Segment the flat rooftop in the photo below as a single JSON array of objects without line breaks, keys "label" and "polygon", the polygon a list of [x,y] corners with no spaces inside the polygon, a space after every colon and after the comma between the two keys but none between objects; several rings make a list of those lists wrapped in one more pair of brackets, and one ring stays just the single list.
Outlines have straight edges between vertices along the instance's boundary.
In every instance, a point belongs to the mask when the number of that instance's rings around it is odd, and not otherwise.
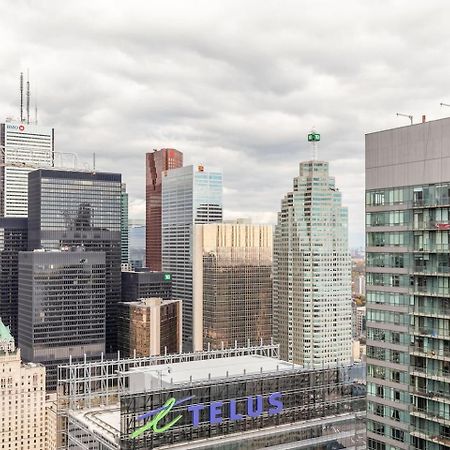
[{"label": "flat rooftop", "polygon": [[170,386],[201,382],[211,380],[222,380],[228,377],[247,376],[254,375],[260,373],[271,373],[279,371],[284,371],[301,368],[301,366],[292,364],[275,358],[259,355],[245,355],[231,357],[183,362],[152,366],[131,368],[128,372],[121,374],[129,379],[129,393],[147,392],[166,388]]}]

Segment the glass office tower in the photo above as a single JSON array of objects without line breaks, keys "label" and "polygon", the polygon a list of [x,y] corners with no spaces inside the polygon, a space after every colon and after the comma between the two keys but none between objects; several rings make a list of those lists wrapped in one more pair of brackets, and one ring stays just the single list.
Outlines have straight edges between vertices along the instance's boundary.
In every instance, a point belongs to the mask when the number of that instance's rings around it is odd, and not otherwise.
[{"label": "glass office tower", "polygon": [[154,271],[162,271],[162,233],[161,229],[162,211],[162,181],[164,172],[173,169],[183,167],[183,153],[175,149],[167,148],[159,150],[155,150],[151,153],[146,153],[146,241],[145,246],[146,258],[146,266]]},{"label": "glass office tower", "polygon": [[450,448],[450,245],[450,118],[431,122],[368,134],[366,138],[366,247],[367,269],[366,282],[367,304],[367,385],[368,389],[367,424],[368,448],[380,450],[407,449],[441,450]]},{"label": "glass office tower", "polygon": [[106,261],[106,350],[108,354],[117,350],[116,305],[121,299],[121,174],[94,172],[83,172],[42,169],[29,173],[29,249],[58,249],[62,246],[83,246],[86,251],[105,251]]},{"label": "glass office tower", "polygon": [[348,247],[348,209],[342,206],[342,196],[335,184],[334,178],[330,176],[328,162],[314,160],[301,162],[299,174],[293,181],[293,190],[284,197],[275,230],[274,241],[274,287],[274,308],[273,317],[275,342],[280,344],[280,353],[282,359],[309,367],[321,367],[325,365],[340,363],[346,364],[351,361],[352,332],[351,285],[351,259]]},{"label": "glass office tower", "polygon": [[4,324],[8,327],[17,343],[18,297],[18,261],[19,251],[27,251],[28,239],[28,222],[27,218],[0,218],[0,317]]},{"label": "glass office tower", "polygon": [[[203,315],[193,322],[200,328],[193,336],[203,337],[203,347],[212,349],[229,348],[236,345],[240,346],[266,344],[271,342],[272,330],[272,225],[258,225],[240,221],[232,223],[194,225],[193,273],[193,292],[194,310]],[[194,348],[202,349],[202,342],[195,342]]]},{"label": "glass office tower", "polygon": [[122,182],[121,205],[121,264],[129,264],[129,241],[128,218],[128,194],[126,191],[126,184]]},{"label": "glass office tower", "polygon": [[214,222],[222,222],[222,174],[217,172],[206,172],[202,166],[189,166],[167,171],[163,174],[162,193],[162,267],[164,272],[169,272],[172,276],[172,298],[182,300],[183,314],[183,342],[186,343],[186,348],[192,347],[193,323],[192,254],[192,241],[193,225]]},{"label": "glass office tower", "polygon": [[67,362],[69,358],[100,357],[105,350],[105,252],[84,252],[81,247],[71,251],[33,251],[21,252],[19,256],[19,331],[18,345],[21,350],[23,358],[27,361],[44,364],[47,368],[47,388],[56,389],[56,368],[58,363]]}]

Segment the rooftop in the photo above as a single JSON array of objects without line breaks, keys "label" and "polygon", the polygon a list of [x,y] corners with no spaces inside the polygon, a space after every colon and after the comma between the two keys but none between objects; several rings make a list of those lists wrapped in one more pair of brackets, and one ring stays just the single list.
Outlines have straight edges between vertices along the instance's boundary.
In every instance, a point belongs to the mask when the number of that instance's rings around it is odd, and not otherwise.
[{"label": "rooftop", "polygon": [[295,369],[300,369],[301,366],[292,364],[278,359],[260,355],[244,355],[231,357],[193,361],[182,362],[155,366],[139,367],[133,368],[122,375],[129,377],[129,392],[134,393],[150,391],[165,388],[171,386],[213,380],[221,380],[231,377],[256,375],[262,373],[270,373]]}]

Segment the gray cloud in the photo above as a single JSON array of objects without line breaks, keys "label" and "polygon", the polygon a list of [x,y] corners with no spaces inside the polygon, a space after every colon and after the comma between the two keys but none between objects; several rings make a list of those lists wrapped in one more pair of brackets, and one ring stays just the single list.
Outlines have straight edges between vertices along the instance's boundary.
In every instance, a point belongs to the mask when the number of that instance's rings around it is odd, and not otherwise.
[{"label": "gray cloud", "polygon": [[18,115],[18,73],[30,67],[34,92],[37,86],[41,124],[55,126],[57,150],[75,152],[87,162],[96,151],[98,169],[122,172],[130,193],[131,217],[144,218],[144,154],[151,149],[170,146],[184,151],[187,164],[201,162],[208,167],[220,168],[224,171],[226,213],[231,217],[250,215],[256,220],[274,222],[282,196],[292,187],[292,178],[298,174],[298,162],[311,156],[305,136],[313,125],[322,133],[320,157],[331,161],[331,170],[349,208],[351,244],[363,244],[364,133],[407,124],[407,120],[394,117],[396,112],[412,113],[418,119],[423,112],[431,118],[441,117],[449,112],[439,107],[439,101],[450,101],[448,82],[450,44],[448,3],[444,0],[425,3],[402,1],[379,2],[285,1],[227,0],[133,1],[125,3],[98,0],[94,2],[19,1],[2,10],[0,18],[0,115]]}]

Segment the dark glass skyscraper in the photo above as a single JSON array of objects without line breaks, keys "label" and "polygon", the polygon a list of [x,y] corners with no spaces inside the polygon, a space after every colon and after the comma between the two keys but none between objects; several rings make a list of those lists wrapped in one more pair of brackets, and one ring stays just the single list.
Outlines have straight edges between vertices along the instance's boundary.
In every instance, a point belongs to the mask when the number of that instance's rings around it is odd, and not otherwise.
[{"label": "dark glass skyscraper", "polygon": [[0,317],[4,324],[9,327],[13,336],[17,343],[18,292],[18,252],[27,250],[28,238],[28,222],[26,218],[10,218],[0,218]]},{"label": "dark glass skyscraper", "polygon": [[152,153],[146,153],[146,266],[152,270],[157,271],[162,271],[162,248],[161,239],[162,233],[161,229],[162,187],[162,172],[172,169],[178,168],[183,166],[183,153],[177,150],[167,149],[156,150]]},{"label": "dark glass skyscraper", "polygon": [[134,271],[122,271],[122,302],[130,302],[145,298],[157,297],[166,300],[170,300],[172,297],[172,278],[170,273],[156,272],[149,271],[148,269],[141,269]]},{"label": "dark glass skyscraper", "polygon": [[53,390],[56,386],[56,368],[59,363],[67,362],[70,356],[74,358],[91,357],[99,357],[105,349],[105,252],[84,252],[80,247],[73,251],[45,251],[21,252],[19,256],[19,298],[18,345],[25,360],[44,364],[47,368],[47,386]]},{"label": "dark glass skyscraper", "polygon": [[83,246],[86,251],[104,251],[106,259],[106,353],[115,352],[117,348],[116,305],[120,300],[121,292],[121,175],[112,173],[66,171],[42,169],[29,173],[29,250],[41,248],[48,249],[58,249],[62,246]]}]

